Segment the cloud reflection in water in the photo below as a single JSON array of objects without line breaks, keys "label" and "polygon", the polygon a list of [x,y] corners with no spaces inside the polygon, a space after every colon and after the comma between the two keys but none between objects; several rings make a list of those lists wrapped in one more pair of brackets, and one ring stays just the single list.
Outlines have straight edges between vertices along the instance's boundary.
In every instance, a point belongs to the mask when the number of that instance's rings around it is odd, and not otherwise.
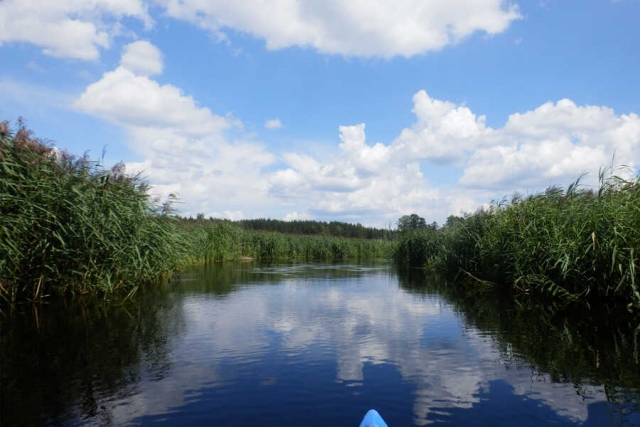
[{"label": "cloud reflection in water", "polygon": [[[141,382],[139,394],[130,400],[114,405],[113,414],[118,423],[125,423],[141,416],[169,414],[223,387],[228,400],[249,400],[245,405],[255,405],[245,388],[234,391],[234,386],[255,379],[252,387],[273,389],[273,393],[291,393],[312,406],[316,398],[328,405],[339,405],[328,395],[314,394],[313,388],[330,378],[338,385],[337,397],[361,393],[374,378],[367,378],[368,367],[382,366],[393,367],[411,391],[414,425],[424,425],[447,416],[451,410],[471,408],[480,403],[482,394],[489,391],[496,381],[504,381],[513,388],[513,394],[535,400],[551,408],[560,416],[578,422],[588,419],[587,405],[570,384],[553,384],[547,375],[537,374],[525,364],[518,370],[512,359],[500,353],[492,335],[465,324],[451,306],[437,296],[421,296],[402,290],[395,275],[385,270],[358,272],[341,278],[296,274],[295,269],[274,282],[245,284],[223,297],[205,293],[187,294],[183,301],[186,331],[175,339],[171,374],[158,382]],[[589,390],[591,401],[604,400],[604,394],[596,387],[583,386]],[[232,393],[245,394],[242,399]]]}]

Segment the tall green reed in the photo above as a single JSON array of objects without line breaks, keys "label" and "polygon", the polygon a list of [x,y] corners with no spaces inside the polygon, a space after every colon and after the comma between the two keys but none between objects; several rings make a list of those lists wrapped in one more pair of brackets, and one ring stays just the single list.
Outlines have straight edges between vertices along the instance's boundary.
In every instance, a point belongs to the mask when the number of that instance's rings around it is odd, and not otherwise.
[{"label": "tall green reed", "polygon": [[204,261],[217,261],[236,260],[244,257],[264,261],[298,260],[303,261],[338,261],[350,259],[382,258],[390,256],[394,243],[385,240],[357,239],[323,236],[303,236],[286,234],[274,232],[258,232],[244,230],[238,226],[226,223],[218,224],[206,224],[189,227],[190,239],[197,241],[193,246],[196,250],[193,256]]},{"label": "tall green reed", "polygon": [[552,187],[543,192],[526,197],[516,196],[510,201],[502,201],[435,232],[401,237],[395,257],[402,264],[429,267],[447,272],[466,282],[494,286],[521,295],[539,294],[569,300],[622,299],[631,305],[640,305],[640,294],[638,290],[638,251],[640,247],[640,179],[627,180],[612,174],[609,168],[601,172],[599,189],[595,191],[580,188],[580,179],[566,189]]},{"label": "tall green reed", "polygon": [[138,286],[156,281],[161,274],[173,270],[184,261],[186,256],[184,236],[170,219],[157,215],[146,191],[146,187],[139,177],[125,175],[123,164],[106,170],[86,157],[77,157],[53,149],[34,137],[22,127],[14,136],[3,122],[0,133],[0,295],[4,300],[13,301],[24,299],[36,300],[53,292],[69,292],[80,293],[111,292],[118,289],[133,290]]}]

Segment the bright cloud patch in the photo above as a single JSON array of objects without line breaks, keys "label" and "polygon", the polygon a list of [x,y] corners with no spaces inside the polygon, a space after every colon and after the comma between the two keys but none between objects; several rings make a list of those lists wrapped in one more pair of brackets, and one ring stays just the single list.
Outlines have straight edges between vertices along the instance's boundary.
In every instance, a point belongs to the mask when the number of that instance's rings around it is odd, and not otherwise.
[{"label": "bright cloud patch", "polygon": [[398,154],[400,159],[414,159],[436,161],[440,163],[459,163],[465,160],[467,153],[473,150],[492,131],[485,127],[485,116],[476,117],[466,106],[458,106],[450,102],[433,99],[424,91],[420,91],[413,96],[414,107],[413,111],[417,119],[416,123],[412,127],[403,130],[392,146],[392,150]]},{"label": "bright cloud patch", "polygon": [[266,120],[264,124],[264,127],[268,129],[278,129],[282,127],[282,123],[281,122],[279,119],[274,119],[270,120]]},{"label": "bright cloud patch", "polygon": [[247,33],[266,40],[267,49],[279,49],[293,46],[312,47],[323,53],[375,57],[410,56],[440,49],[463,39],[476,32],[495,34],[505,31],[513,20],[521,18],[517,6],[507,4],[501,0],[398,0],[392,2],[383,0],[355,1],[329,0],[325,1],[305,0],[288,0],[261,2],[231,2],[223,0],[213,0],[205,2],[198,0],[157,0],[165,7],[167,15],[194,23],[213,32],[219,37],[226,37],[225,31],[230,29]]},{"label": "bright cloud patch", "polygon": [[196,135],[203,135],[207,133],[216,133],[231,126],[229,119],[212,114],[209,109],[199,107],[192,97],[184,95],[179,88],[169,85],[161,85],[144,75],[138,75],[121,65],[116,70],[105,73],[101,80],[90,85],[74,104],[77,109],[106,118],[117,123],[135,127],[139,126],[178,129],[186,133]]},{"label": "bright cloud patch", "polygon": [[466,186],[502,189],[527,187],[532,188],[571,181],[584,172],[590,173],[586,181],[594,185],[599,167],[622,163],[633,169],[640,163],[640,119],[637,114],[617,115],[608,107],[587,106],[581,107],[569,100],[565,99],[555,103],[547,103],[532,111],[512,115],[504,127],[496,131],[470,158],[460,183]]},{"label": "bright cloud patch", "polygon": [[[512,192],[538,190],[553,184],[566,185],[585,172],[592,173],[583,181],[590,185],[596,181],[599,168],[615,163],[630,166],[632,170],[640,163],[640,118],[635,114],[617,115],[608,107],[578,106],[569,100],[545,104],[533,111],[512,115],[503,128],[493,129],[486,126],[484,116],[477,116],[467,107],[430,98],[426,92],[420,91],[413,97],[416,122],[409,128],[405,128],[390,145],[366,143],[365,124],[340,127],[340,154],[330,162],[322,163],[309,156],[290,153],[283,156],[289,166],[269,176],[271,194],[286,203],[293,204],[305,203],[308,211],[318,216],[333,215],[343,218],[374,217],[390,220],[411,211],[441,221],[449,214],[469,212],[494,197],[501,197]],[[459,170],[459,187],[455,189],[433,188],[424,177],[423,172],[433,168],[440,170]]]},{"label": "bright cloud patch", "polygon": [[283,219],[286,221],[295,221],[312,220],[313,218],[308,214],[304,212],[290,212],[285,215]]},{"label": "bright cloud patch", "polygon": [[[230,116],[223,117],[214,114],[207,108],[198,106],[193,98],[182,93],[180,89],[170,85],[161,85],[147,76],[151,72],[162,69],[161,56],[155,47],[149,44],[141,45],[137,42],[126,47],[122,59],[122,63],[116,70],[105,73],[100,80],[88,86],[85,91],[73,104],[76,109],[104,118],[127,129],[132,148],[146,160],[136,163],[126,163],[129,172],[142,172],[150,180],[158,194],[165,197],[170,193],[178,193],[183,200],[188,202],[187,206],[178,206],[182,214],[194,214],[200,212],[217,217],[221,212],[229,217],[242,218],[242,209],[255,208],[266,197],[267,185],[261,178],[261,168],[273,162],[273,156],[256,143],[229,140],[225,131],[241,128],[241,122]],[[133,59],[139,57],[148,57],[150,52],[153,60],[146,69]]]},{"label": "bright cloud patch", "polygon": [[423,212],[428,209],[439,217],[444,216],[450,200],[437,189],[429,188],[421,172],[418,162],[403,163],[390,155],[392,148],[379,143],[372,146],[366,143],[363,124],[353,126],[340,126],[340,156],[331,163],[323,164],[308,156],[290,153],[283,156],[290,167],[271,174],[269,178],[271,194],[288,204],[295,205],[305,203],[309,211],[316,216],[333,216],[343,219],[357,220],[361,218],[374,217],[378,218],[377,226],[388,221],[394,222],[401,213],[418,211]]},{"label": "bright cloud patch", "polygon": [[111,38],[120,31],[119,21],[122,17],[132,17],[144,22],[146,26],[150,26],[152,21],[147,12],[146,4],[140,0],[58,0],[54,1],[38,0],[5,0],[0,3],[0,44],[12,42],[26,42],[42,47],[44,54],[51,56],[92,60],[99,56],[99,49],[109,47]]},{"label": "bright cloud patch", "polygon": [[147,41],[138,41],[125,46],[123,54],[121,58],[121,63],[123,67],[137,74],[150,76],[162,73],[163,68],[162,55],[159,49]]}]

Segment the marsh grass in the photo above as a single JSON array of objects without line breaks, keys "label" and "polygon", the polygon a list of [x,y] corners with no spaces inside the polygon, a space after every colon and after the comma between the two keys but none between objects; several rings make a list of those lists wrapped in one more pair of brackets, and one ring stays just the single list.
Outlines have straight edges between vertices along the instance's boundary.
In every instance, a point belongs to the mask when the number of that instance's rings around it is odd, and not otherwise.
[{"label": "marsh grass", "polygon": [[640,247],[640,179],[627,180],[612,174],[609,168],[600,173],[600,187],[596,191],[580,188],[580,179],[566,189],[552,187],[543,192],[526,197],[514,196],[512,200],[493,203],[488,209],[479,211],[436,231],[402,236],[395,253],[395,258],[401,264],[425,267],[446,272],[463,283],[474,286],[491,286],[508,290],[518,296],[537,294],[569,300],[623,299],[628,305],[640,306],[640,294],[638,290],[638,251]]},{"label": "marsh grass", "polygon": [[94,293],[101,292],[108,293],[122,288],[131,293],[139,285],[155,282],[163,274],[172,271],[188,256],[182,234],[169,219],[156,214],[147,194],[145,185],[139,178],[126,175],[122,164],[106,170],[86,157],[77,157],[55,150],[23,128],[13,135],[4,122],[0,131],[0,297],[6,301],[37,300],[53,292]]},{"label": "marsh grass", "polygon": [[247,231],[235,225],[224,223],[213,225],[204,225],[193,227],[190,232],[192,236],[191,240],[195,242],[194,247],[199,248],[199,252],[196,256],[205,261],[219,261],[236,260],[245,257],[267,262],[291,260],[310,261],[339,261],[353,259],[390,258],[393,248],[393,242],[387,240],[357,239],[323,236],[303,236],[286,234],[274,232],[263,232]]}]

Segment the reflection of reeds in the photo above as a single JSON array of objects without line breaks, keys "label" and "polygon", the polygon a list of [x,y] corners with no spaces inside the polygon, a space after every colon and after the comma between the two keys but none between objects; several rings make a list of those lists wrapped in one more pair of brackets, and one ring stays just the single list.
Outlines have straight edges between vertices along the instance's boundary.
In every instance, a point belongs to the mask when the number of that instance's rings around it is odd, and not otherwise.
[{"label": "reflection of reeds", "polygon": [[117,304],[109,304],[102,300],[89,297],[56,300],[54,304],[33,304],[29,306],[12,306],[0,319],[0,426],[48,425],[67,425],[76,416],[75,423],[111,425],[114,409],[112,402],[131,394],[144,375],[160,377],[171,367],[171,338],[184,330],[182,308],[171,298],[156,292],[142,292],[135,300]]},{"label": "reflection of reeds", "polygon": [[451,286],[443,276],[431,274],[419,269],[400,269],[399,274],[400,286],[410,292],[431,295],[438,295],[453,305],[455,310],[462,315],[466,323],[495,338],[506,368],[520,369],[528,364],[539,373],[547,373],[553,382],[573,383],[576,393],[585,396],[585,388],[602,386],[608,401],[623,404],[629,404],[637,411],[640,407],[640,358],[638,352],[638,336],[640,332],[637,314],[629,313],[624,305],[604,304],[589,307],[585,304],[546,300],[543,304],[538,300],[515,301],[503,292],[490,291],[470,296],[465,287]]},{"label": "reflection of reeds", "polygon": [[402,236],[396,251],[396,260],[405,264],[430,267],[458,275],[466,281],[474,277],[523,295],[539,293],[567,300],[609,298],[621,298],[630,304],[640,305],[637,277],[638,251],[640,247],[640,179],[626,180],[614,175],[606,176],[610,169],[600,173],[600,187],[596,192],[579,188],[579,180],[564,190],[553,186],[544,192],[526,197],[515,196],[510,202],[493,203],[489,208],[463,218],[451,218],[443,229]]}]

